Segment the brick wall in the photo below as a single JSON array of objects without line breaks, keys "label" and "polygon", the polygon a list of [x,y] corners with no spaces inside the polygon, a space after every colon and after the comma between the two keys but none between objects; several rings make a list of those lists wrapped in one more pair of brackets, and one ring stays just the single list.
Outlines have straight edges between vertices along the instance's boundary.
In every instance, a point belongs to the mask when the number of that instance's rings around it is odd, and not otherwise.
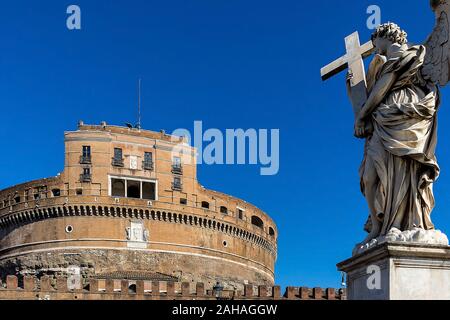
[{"label": "brick wall", "polygon": [[[6,281],[0,287],[0,300],[216,300],[218,293],[212,290],[205,290],[204,283],[191,283],[187,282],[177,283],[152,281],[103,280],[90,279],[89,284],[83,289],[68,290],[67,278],[61,277],[53,279],[45,275],[39,279],[31,276],[24,277],[19,280],[16,276],[7,276]],[[220,295],[222,299],[248,300],[346,300],[345,290],[298,287],[287,287],[283,295],[280,286],[260,286],[244,285],[244,292],[238,291],[223,291]]]}]

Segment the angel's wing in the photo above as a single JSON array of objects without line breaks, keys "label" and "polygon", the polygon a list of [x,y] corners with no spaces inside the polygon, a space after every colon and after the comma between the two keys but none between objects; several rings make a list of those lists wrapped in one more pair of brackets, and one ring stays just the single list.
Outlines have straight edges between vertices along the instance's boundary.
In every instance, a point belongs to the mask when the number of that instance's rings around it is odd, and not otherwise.
[{"label": "angel's wing", "polygon": [[424,79],[432,82],[437,85],[444,86],[450,81],[450,43],[449,38],[450,36],[449,32],[450,28],[449,24],[450,8],[450,4],[448,0],[432,0],[431,3],[433,10],[436,15],[436,24],[433,31],[424,44],[427,50],[424,65],[422,69],[422,75]]}]

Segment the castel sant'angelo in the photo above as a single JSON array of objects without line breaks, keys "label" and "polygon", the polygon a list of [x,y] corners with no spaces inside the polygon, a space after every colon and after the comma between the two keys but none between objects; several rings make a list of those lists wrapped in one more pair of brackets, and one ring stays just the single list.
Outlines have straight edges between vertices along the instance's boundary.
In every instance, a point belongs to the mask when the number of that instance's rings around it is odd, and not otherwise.
[{"label": "castel sant'angelo", "polygon": [[8,275],[41,277],[66,277],[73,273],[80,275],[82,283],[93,279],[118,279],[204,283],[207,290],[220,282],[225,288],[242,290],[244,284],[274,286],[274,266],[277,256],[277,229],[273,219],[251,204],[228,195],[206,189],[197,182],[196,151],[178,138],[160,132],[106,125],[87,125],[80,121],[77,131],[65,132],[65,169],[55,177],[28,182],[0,191],[0,272],[3,279]]}]

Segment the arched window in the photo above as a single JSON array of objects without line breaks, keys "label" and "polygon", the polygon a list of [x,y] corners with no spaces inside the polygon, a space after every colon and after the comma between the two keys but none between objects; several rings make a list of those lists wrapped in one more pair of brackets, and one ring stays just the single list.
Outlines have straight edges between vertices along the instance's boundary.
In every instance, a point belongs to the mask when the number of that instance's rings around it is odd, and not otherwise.
[{"label": "arched window", "polygon": [[252,216],[251,221],[252,224],[262,229],[263,229],[264,225],[263,221],[257,216]]},{"label": "arched window", "polygon": [[220,207],[220,212],[223,214],[228,214],[228,210],[227,207],[223,206]]},{"label": "arched window", "polygon": [[209,209],[210,207],[209,202],[205,201],[202,201],[201,206],[203,209]]},{"label": "arched window", "polygon": [[275,232],[273,228],[271,227],[269,227],[269,235],[271,236],[275,236]]},{"label": "arched window", "polygon": [[128,288],[129,293],[136,293],[137,291],[137,289],[136,284],[131,284]]}]

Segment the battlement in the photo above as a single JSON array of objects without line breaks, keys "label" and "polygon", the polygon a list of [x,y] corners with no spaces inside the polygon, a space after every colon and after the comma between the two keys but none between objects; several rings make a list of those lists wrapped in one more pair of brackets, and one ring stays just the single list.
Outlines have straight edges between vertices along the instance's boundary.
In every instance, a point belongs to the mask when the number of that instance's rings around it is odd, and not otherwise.
[{"label": "battlement", "polygon": [[40,279],[34,276],[26,276],[20,279],[16,276],[7,276],[6,281],[0,287],[0,300],[214,300],[218,299],[229,300],[346,300],[345,290],[337,290],[330,288],[324,289],[320,288],[288,287],[282,296],[280,286],[262,286],[244,285],[244,292],[226,290],[222,291],[206,290],[203,283],[146,281],[142,280],[133,281],[127,280],[108,280],[89,279],[82,289],[69,289],[66,277],[51,278],[43,275]]}]

